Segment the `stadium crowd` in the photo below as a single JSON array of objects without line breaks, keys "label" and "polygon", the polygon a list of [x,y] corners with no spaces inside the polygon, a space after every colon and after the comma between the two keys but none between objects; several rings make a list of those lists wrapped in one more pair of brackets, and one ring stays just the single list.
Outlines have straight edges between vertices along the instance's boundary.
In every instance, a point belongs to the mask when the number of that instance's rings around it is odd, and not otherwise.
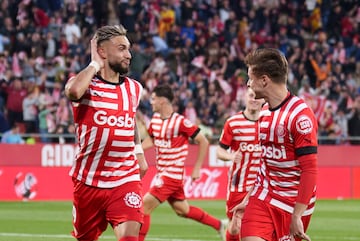
[{"label": "stadium crowd", "polygon": [[204,133],[213,143],[217,141],[226,119],[244,107],[247,77],[246,68],[243,62],[244,56],[252,50],[261,46],[280,49],[289,61],[288,89],[305,99],[313,109],[319,123],[319,141],[324,144],[360,144],[360,5],[358,1],[304,0],[221,0],[123,0],[113,1],[91,0],[1,0],[0,9],[0,133],[4,133],[20,123],[25,134],[39,133],[41,142],[59,141],[40,134],[57,133],[74,133],[74,127],[68,101],[63,94],[64,86],[68,78],[87,66],[90,60],[89,44],[96,27],[108,24],[123,24],[128,31],[128,36],[132,44],[132,61],[129,76],[141,82],[145,89],[140,106],[139,120],[147,126],[152,113],[149,96],[155,86],[166,83],[171,85],[175,94],[174,104],[175,110],[200,126]]}]

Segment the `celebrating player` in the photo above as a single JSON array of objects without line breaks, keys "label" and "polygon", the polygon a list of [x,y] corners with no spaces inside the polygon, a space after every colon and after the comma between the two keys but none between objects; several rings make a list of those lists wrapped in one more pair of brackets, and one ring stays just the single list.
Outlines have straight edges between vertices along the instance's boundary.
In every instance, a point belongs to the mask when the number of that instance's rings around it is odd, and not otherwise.
[{"label": "celebrating player", "polygon": [[241,236],[243,241],[278,240],[310,240],[309,236],[305,233],[309,224],[311,216],[314,210],[315,200],[317,169],[317,121],[310,107],[300,98],[291,94],[287,88],[288,62],[281,52],[275,49],[264,48],[255,50],[246,56],[245,62],[248,67],[248,87],[254,90],[257,98],[264,98],[268,104],[269,110],[260,116],[260,142],[263,150],[260,171],[253,191],[249,199],[242,221]]},{"label": "celebrating player", "polygon": [[[230,221],[226,233],[226,241],[240,241],[240,232],[241,220],[243,213],[239,211],[232,212],[232,209],[238,204],[242,202],[252,189],[259,169],[260,164],[261,148],[258,137],[259,131],[259,127],[258,120],[264,99],[255,99],[255,94],[252,89],[248,89],[246,95],[246,107],[244,111],[241,111],[230,117],[226,120],[219,142],[217,149],[217,158],[226,161],[231,161],[233,162],[228,175],[228,188],[226,208],[227,214]],[[230,153],[228,150],[230,147]]]},{"label": "celebrating player", "polygon": [[200,171],[208,146],[208,142],[204,135],[200,133],[200,129],[183,116],[173,111],[172,101],[174,97],[170,86],[164,85],[160,85],[154,88],[151,97],[151,102],[154,113],[148,129],[149,135],[143,142],[141,147],[145,150],[155,145],[157,162],[157,172],[155,184],[151,188],[149,192],[144,195],[144,225],[141,227],[139,241],[144,240],[150,226],[150,213],[163,202],[167,200],[173,209],[179,216],[189,218],[210,226],[217,230],[224,240],[225,228],[225,224],[220,220],[210,215],[203,210],[197,207],[189,205],[186,199],[184,192],[183,180],[184,176],[184,164],[188,151],[189,137],[199,144],[199,150],[197,159],[191,175],[193,182],[200,177]]},{"label": "celebrating player", "polygon": [[79,150],[70,173],[73,179],[74,186],[73,197],[73,236],[80,241],[97,240],[110,223],[118,241],[137,241],[140,227],[143,220],[142,203],[142,196],[139,163],[144,171],[147,167],[140,144],[140,139],[136,131],[135,115],[143,87],[136,81],[125,76],[129,69],[131,55],[129,51],[130,45],[125,29],[121,26],[115,26],[104,26],[97,30],[95,35],[91,41],[91,61],[89,65],[75,76],[70,78],[65,88],[65,93],[72,103],[79,146]]}]

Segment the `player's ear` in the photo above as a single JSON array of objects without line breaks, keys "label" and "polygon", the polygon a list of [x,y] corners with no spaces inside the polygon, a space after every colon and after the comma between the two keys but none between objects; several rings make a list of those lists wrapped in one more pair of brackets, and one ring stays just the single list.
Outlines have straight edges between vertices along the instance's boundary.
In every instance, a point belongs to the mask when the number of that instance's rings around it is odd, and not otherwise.
[{"label": "player's ear", "polygon": [[262,83],[263,87],[266,87],[269,80],[268,76],[267,75],[263,75],[262,78]]},{"label": "player's ear", "polygon": [[102,46],[98,46],[97,51],[100,57],[104,59],[106,59],[107,55],[105,50]]}]

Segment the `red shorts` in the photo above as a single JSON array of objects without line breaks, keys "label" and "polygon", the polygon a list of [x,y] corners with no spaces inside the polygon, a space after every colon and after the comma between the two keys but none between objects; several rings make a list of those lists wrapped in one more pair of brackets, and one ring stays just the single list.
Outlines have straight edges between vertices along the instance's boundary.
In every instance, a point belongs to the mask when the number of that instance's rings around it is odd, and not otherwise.
[{"label": "red shorts", "polygon": [[161,203],[165,201],[166,200],[171,201],[169,202],[176,200],[184,200],[186,199],[183,186],[183,181],[181,180],[177,180],[164,176],[156,176],[155,179],[154,185],[150,188],[149,193],[158,199]]},{"label": "red shorts", "polygon": [[229,211],[234,208],[237,205],[242,202],[245,197],[247,193],[248,192],[230,192],[228,199],[226,203],[226,213],[228,218],[231,219],[232,219],[233,213]]},{"label": "red shorts", "polygon": [[[253,236],[260,237],[265,240],[272,241],[284,240],[285,241],[290,240],[290,233],[291,213],[285,211],[269,204],[254,197],[250,197],[249,203],[245,209],[245,212],[242,220],[241,237]],[[311,215],[301,217],[304,226],[304,230],[306,231],[310,221]],[[295,239],[296,241],[300,241],[302,239]]]},{"label": "red shorts", "polygon": [[72,235],[79,240],[96,240],[106,229],[109,222],[113,226],[126,221],[136,221],[140,223],[143,223],[142,187],[140,182],[132,182],[124,184],[118,187],[106,189],[89,186],[76,180],[73,180],[74,186],[73,199],[73,225],[74,229]]}]

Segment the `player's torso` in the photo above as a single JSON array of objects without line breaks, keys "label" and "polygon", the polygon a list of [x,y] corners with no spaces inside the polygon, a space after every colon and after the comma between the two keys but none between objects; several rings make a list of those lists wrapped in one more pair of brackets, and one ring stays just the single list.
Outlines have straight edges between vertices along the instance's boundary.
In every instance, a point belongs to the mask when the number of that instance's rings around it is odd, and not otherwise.
[{"label": "player's torso", "polygon": [[[190,133],[197,129],[194,125],[190,123],[182,116],[177,113],[173,113],[171,117],[167,119],[161,119],[159,114],[155,113],[150,123],[150,129],[151,133],[149,133],[153,138],[153,142],[156,150],[157,162],[157,167],[159,172],[165,173],[165,175],[174,175],[170,177],[177,179],[181,179],[183,174],[184,169],[184,165],[188,152],[189,135],[186,133]],[[186,123],[188,123],[188,127],[186,127]]]},{"label": "player's torso", "polygon": [[[241,112],[227,119],[228,128],[232,129],[231,130],[231,142],[230,146],[232,152],[240,149],[242,156],[240,162],[236,163],[234,162],[229,171],[229,190],[232,192],[241,192],[248,191],[254,183],[257,175],[258,170],[260,165],[261,149],[258,136],[259,132],[259,122],[248,120]],[[225,131],[222,135],[227,135]],[[224,140],[228,137],[223,136]]]}]

